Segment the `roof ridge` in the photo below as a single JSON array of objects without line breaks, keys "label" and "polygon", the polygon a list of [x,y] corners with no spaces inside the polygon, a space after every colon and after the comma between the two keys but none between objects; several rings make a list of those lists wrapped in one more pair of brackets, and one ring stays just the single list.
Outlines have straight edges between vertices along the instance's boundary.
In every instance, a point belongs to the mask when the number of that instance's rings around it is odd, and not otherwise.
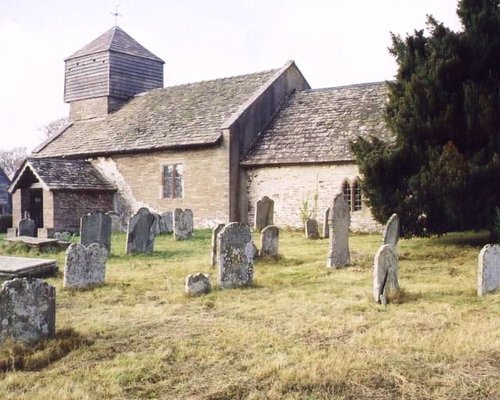
[{"label": "roof ridge", "polygon": [[323,88],[309,89],[299,92],[302,93],[307,93],[316,92],[327,91],[335,89],[345,89],[358,87],[369,86],[376,86],[384,84],[388,84],[386,83],[390,81],[385,80],[383,81],[377,81],[362,83],[351,84],[338,86],[327,87]]}]

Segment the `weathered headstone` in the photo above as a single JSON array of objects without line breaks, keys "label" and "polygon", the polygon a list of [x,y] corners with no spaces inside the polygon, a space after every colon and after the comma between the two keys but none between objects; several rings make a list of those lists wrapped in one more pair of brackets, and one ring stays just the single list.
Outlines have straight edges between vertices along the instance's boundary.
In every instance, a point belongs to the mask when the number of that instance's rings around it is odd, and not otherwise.
[{"label": "weathered headstone", "polygon": [[110,215],[101,211],[94,211],[82,217],[80,223],[80,243],[85,246],[87,246],[93,243],[98,243],[104,245],[109,252],[111,247],[111,243],[112,223]]},{"label": "weathered headstone", "polygon": [[55,303],[56,291],[54,287],[40,279],[15,278],[15,279],[4,282],[0,291],[0,343],[2,343],[7,339],[31,343],[40,340],[54,337],[55,333],[55,320],[56,308]]},{"label": "weathered headstone", "polygon": [[173,215],[172,211],[168,211],[161,214],[160,225],[160,233],[172,233],[173,231]]},{"label": "weathered headstone", "polygon": [[153,228],[155,236],[157,236],[161,234],[161,215],[157,213],[152,213],[155,219],[153,226]]},{"label": "weathered headstone", "polygon": [[330,218],[329,223],[330,227],[329,242],[329,250],[327,262],[327,267],[333,269],[347,265],[350,263],[350,256],[348,240],[349,238],[350,212],[349,207],[342,194],[337,194],[334,199],[330,214]]},{"label": "weathered headstone", "polygon": [[265,195],[262,199],[257,201],[255,207],[254,230],[259,232],[267,226],[274,224],[274,201]]},{"label": "weathered headstone", "polygon": [[188,209],[183,210],[179,208],[175,208],[173,214],[173,232],[175,240],[183,240],[187,239],[191,237],[193,233],[193,215],[192,210]]},{"label": "weathered headstone", "polygon": [[219,267],[218,274],[218,283],[221,288],[232,288],[250,285],[253,279],[253,265],[254,251],[250,229],[247,225],[240,223],[234,222],[226,225],[221,231],[218,236],[218,249],[219,247],[218,262]]},{"label": "weathered headstone", "polygon": [[36,228],[35,221],[29,218],[25,218],[20,220],[18,229],[19,235],[20,236],[24,236],[35,237],[35,232]]},{"label": "weathered headstone", "polygon": [[305,233],[306,239],[312,239],[314,240],[319,239],[319,235],[318,222],[314,219],[307,219],[305,222]]},{"label": "weathered headstone", "polygon": [[398,276],[398,257],[394,246],[390,244],[385,244],[380,247],[377,252],[374,259],[373,280],[373,296],[375,301],[384,304],[386,303],[389,294],[394,294],[399,291]]},{"label": "weathered headstone", "polygon": [[211,290],[211,286],[208,275],[201,273],[193,274],[187,276],[185,282],[185,290],[186,294],[193,296],[200,296],[209,293]]},{"label": "weathered headstone", "polygon": [[153,226],[156,218],[151,214],[147,208],[143,207],[138,210],[136,214],[129,219],[127,234],[126,254],[141,253],[150,253],[153,251],[155,238]]},{"label": "weathered headstone", "polygon": [[264,228],[261,233],[260,250],[260,256],[265,257],[277,257],[279,249],[279,227],[271,225]]},{"label": "weathered headstone", "polygon": [[217,238],[220,231],[224,228],[225,224],[219,224],[212,230],[211,247],[211,266],[214,268],[217,262],[218,250],[218,242]]},{"label": "weathered headstone", "polygon": [[73,243],[67,249],[65,255],[65,262],[63,286],[67,288],[84,288],[99,285],[105,283],[105,274],[108,251],[104,245],[97,243],[93,243],[86,247],[85,245]]},{"label": "weathered headstone", "polygon": [[398,242],[400,229],[399,224],[399,219],[398,215],[393,213],[387,222],[384,228],[382,238],[382,244],[390,244],[396,246]]},{"label": "weathered headstone", "polygon": [[478,258],[478,273],[477,290],[478,296],[483,296],[490,292],[500,289],[500,245],[496,244],[494,245],[489,244],[484,246],[480,252]]},{"label": "weathered headstone", "polygon": [[329,238],[329,222],[330,208],[326,208],[324,211],[323,220],[323,224],[322,229],[323,227],[322,233],[322,237],[325,238]]}]

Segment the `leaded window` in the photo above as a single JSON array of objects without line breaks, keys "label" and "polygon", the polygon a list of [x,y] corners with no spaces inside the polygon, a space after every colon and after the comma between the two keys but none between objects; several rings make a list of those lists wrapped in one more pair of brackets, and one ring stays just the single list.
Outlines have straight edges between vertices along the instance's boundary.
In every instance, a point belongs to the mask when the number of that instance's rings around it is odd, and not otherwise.
[{"label": "leaded window", "polygon": [[362,200],[361,185],[359,179],[356,179],[353,184],[352,190],[353,202],[353,206],[352,210],[354,211],[358,211],[362,209]]},{"label": "leaded window", "polygon": [[348,204],[349,208],[350,210],[351,208],[351,203],[352,205],[351,198],[351,188],[349,183],[346,179],[342,185],[342,191],[345,202]]},{"label": "leaded window", "polygon": [[183,171],[182,164],[173,164],[169,165],[163,165],[163,198],[182,198],[183,194]]}]

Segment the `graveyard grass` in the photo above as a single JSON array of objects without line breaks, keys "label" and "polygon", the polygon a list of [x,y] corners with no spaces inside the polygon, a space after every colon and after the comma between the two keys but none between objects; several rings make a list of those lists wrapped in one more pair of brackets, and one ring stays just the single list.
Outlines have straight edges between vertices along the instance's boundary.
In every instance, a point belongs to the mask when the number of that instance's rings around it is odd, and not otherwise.
[{"label": "graveyard grass", "polygon": [[[169,236],[158,237],[154,255],[124,256],[125,234],[113,235],[112,256],[108,262],[106,285],[87,291],[62,290],[62,275],[47,280],[57,287],[57,339],[31,352],[25,348],[27,361],[19,360],[14,371],[8,370],[14,356],[22,357],[22,351],[7,343],[0,353],[0,366],[5,366],[0,379],[0,398],[5,399],[176,399],[209,400],[251,399],[500,399],[500,292],[479,299],[476,295],[477,254],[488,238],[482,233],[451,234],[438,238],[403,240],[399,243],[401,295],[385,307],[374,303],[371,297],[371,272],[373,257],[380,243],[380,235],[353,235],[350,240],[352,267],[328,272],[326,265],[328,240],[306,241],[299,232],[281,232],[280,251],[283,255],[279,260],[258,260],[255,265],[255,283],[254,287],[232,290],[216,290],[204,297],[190,298],[184,295],[184,279],[187,274],[198,272],[211,273],[212,283],[217,273],[209,267],[210,230],[198,230],[192,240],[177,243]],[[20,255],[38,256],[38,252],[15,246],[11,251]],[[64,252],[53,252],[60,268],[64,266]],[[4,255],[8,250],[4,245],[0,250]]]}]

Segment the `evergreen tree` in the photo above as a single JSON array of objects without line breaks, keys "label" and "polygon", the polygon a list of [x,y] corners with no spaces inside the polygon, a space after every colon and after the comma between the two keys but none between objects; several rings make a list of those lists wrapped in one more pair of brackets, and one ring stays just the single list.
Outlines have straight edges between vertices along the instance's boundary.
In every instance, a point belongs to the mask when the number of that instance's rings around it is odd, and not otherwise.
[{"label": "evergreen tree", "polygon": [[439,234],[455,230],[487,228],[494,232],[494,222],[500,202],[500,0],[460,0],[457,9],[463,28],[459,33],[451,30],[428,15],[428,36],[421,29],[403,39],[393,34],[391,51],[399,65],[395,81],[388,82],[389,98],[386,113],[387,125],[394,135],[394,141],[388,144],[374,138],[358,138],[351,146],[364,177],[363,189],[376,218],[383,223],[394,212],[399,214],[404,237],[432,233]]}]

